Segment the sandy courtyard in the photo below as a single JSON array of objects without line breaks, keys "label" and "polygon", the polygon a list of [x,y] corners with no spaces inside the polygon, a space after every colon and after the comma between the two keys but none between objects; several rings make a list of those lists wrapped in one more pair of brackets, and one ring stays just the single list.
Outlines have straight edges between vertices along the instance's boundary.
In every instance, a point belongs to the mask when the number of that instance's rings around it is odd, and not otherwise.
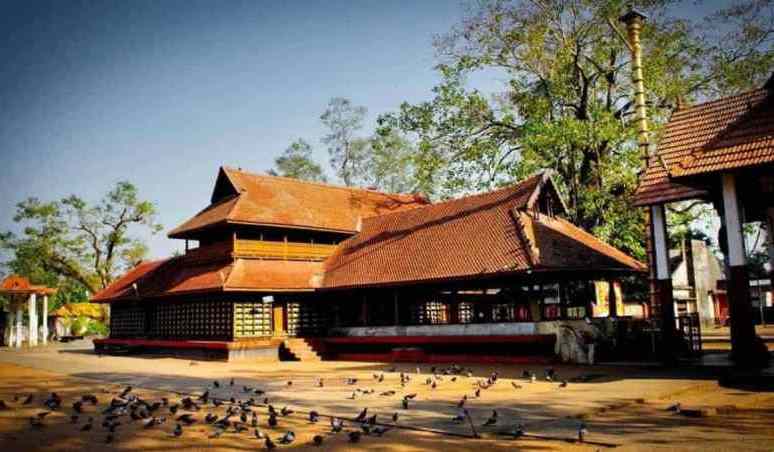
[{"label": "sandy courtyard", "polygon": [[[323,436],[322,450],[601,450],[611,448],[632,450],[774,450],[774,393],[722,387],[710,376],[688,371],[667,371],[659,369],[556,366],[556,372],[568,385],[545,381],[543,366],[472,366],[473,378],[465,375],[432,377],[431,366],[403,364],[392,371],[392,366],[378,363],[312,363],[286,362],[270,364],[199,362],[170,358],[97,356],[81,344],[18,352],[5,349],[0,354],[0,397],[9,408],[0,411],[0,442],[10,450],[167,450],[178,449],[265,450],[264,441],[257,439],[248,419],[247,431],[236,434],[232,427],[215,439],[215,428],[203,421],[209,412],[222,418],[229,403],[214,407],[211,403],[192,413],[197,422],[184,428],[180,438],[173,435],[177,416],[189,412],[181,408],[174,416],[163,405],[153,415],[167,417],[166,423],[144,430],[144,420],[133,420],[127,415],[119,417],[110,444],[106,443],[108,432],[102,425],[104,408],[129,384],[133,393],[152,404],[166,396],[172,405],[189,394],[198,395],[209,389],[212,398],[243,400],[254,397],[259,429],[275,441],[289,430],[296,432],[295,442],[277,448],[294,450],[319,449],[311,443],[314,435]],[[364,435],[357,444],[348,441],[347,432],[361,429],[359,424],[347,421],[343,433],[331,433],[327,414],[351,420],[364,408],[389,430],[382,436]],[[277,428],[267,426],[268,415],[261,396],[245,393],[244,386],[263,389],[277,411],[286,406],[296,412],[280,418]],[[42,402],[54,391],[63,399],[62,407],[43,418],[43,427],[30,426],[30,418],[48,410]],[[454,422],[458,401],[467,394],[467,407],[480,439],[474,439],[469,422]],[[72,403],[88,392],[100,400],[96,407],[84,403],[83,414],[72,424]],[[678,401],[685,410],[705,409],[705,416],[695,417],[672,413],[666,409]],[[497,370],[498,382],[475,397],[476,385]],[[581,421],[589,430],[584,445],[575,441]],[[525,437],[515,440],[511,434],[516,424],[523,424]],[[309,423],[308,413],[312,409],[323,415],[319,423]],[[488,427],[483,425],[494,409],[498,411],[497,423]],[[523,371],[534,372],[538,378],[534,384],[521,376]],[[416,394],[406,410],[402,407],[403,395]],[[91,431],[80,431],[90,416],[95,419]],[[404,387],[400,383],[400,371],[412,377]],[[35,397],[27,406],[21,403],[30,393]],[[435,379],[436,387],[427,384],[427,378]],[[357,378],[356,384],[347,384],[347,378]],[[397,411],[399,420],[393,424],[392,417]],[[323,379],[323,388],[316,384],[317,378]],[[373,377],[384,374],[382,383]],[[212,387],[217,379],[221,388]]]}]

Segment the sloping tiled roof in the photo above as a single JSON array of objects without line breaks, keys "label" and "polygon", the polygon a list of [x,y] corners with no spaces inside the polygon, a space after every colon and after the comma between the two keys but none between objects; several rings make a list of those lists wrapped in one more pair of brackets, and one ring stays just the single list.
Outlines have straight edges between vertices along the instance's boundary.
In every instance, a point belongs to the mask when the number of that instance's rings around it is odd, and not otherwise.
[{"label": "sloping tiled roof", "polygon": [[680,184],[681,177],[759,165],[774,162],[774,97],[771,89],[763,88],[701,104],[675,112],[666,126],[656,153],[650,158],[635,195],[634,204],[646,205],[707,196],[703,189]]},{"label": "sloping tiled roof", "polygon": [[544,175],[538,175],[508,188],[397,213],[368,219],[360,233],[342,243],[337,251],[326,261],[323,288],[339,288],[465,278],[523,271],[530,269],[549,270],[575,269],[641,271],[645,266],[565,221],[537,214],[529,203],[546,179]]},{"label": "sloping tiled roof", "polygon": [[[124,299],[153,298],[199,292],[254,291],[276,292],[283,291],[311,291],[321,278],[322,263],[318,262],[242,259],[201,262],[182,256],[165,260],[141,264],[92,298],[92,302],[109,302]],[[131,284],[136,284],[137,292]]]},{"label": "sloping tiled roof", "polygon": [[[193,231],[217,224],[227,223],[293,227],[349,233],[354,233],[362,219],[381,214],[417,207],[429,203],[424,198],[412,195],[388,194],[370,190],[337,186],[288,178],[255,174],[230,168],[223,167],[214,191],[212,204],[181,225],[169,232],[169,237],[180,238]],[[226,188],[217,185],[226,184]]]}]

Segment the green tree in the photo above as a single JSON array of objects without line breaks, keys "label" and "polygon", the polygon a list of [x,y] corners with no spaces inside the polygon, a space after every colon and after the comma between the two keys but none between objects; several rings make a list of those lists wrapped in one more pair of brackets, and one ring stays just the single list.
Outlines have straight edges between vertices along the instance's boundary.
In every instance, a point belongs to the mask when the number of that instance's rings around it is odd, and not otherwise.
[{"label": "green tree", "polygon": [[[438,38],[435,45],[441,61],[438,67],[442,79],[431,100],[414,105],[404,103],[398,112],[380,117],[382,129],[400,129],[417,142],[414,161],[417,184],[427,192],[443,197],[490,188],[519,179],[541,168],[553,168],[570,207],[571,220],[638,257],[643,258],[642,209],[632,209],[630,201],[643,160],[635,145],[628,51],[608,23],[629,7],[623,0],[548,0],[544,1],[484,2],[447,34]],[[748,0],[707,17],[704,26],[669,16],[671,0],[648,0],[637,3],[649,17],[643,36],[646,85],[651,115],[656,133],[680,100],[688,101],[759,86],[770,73],[772,25],[771,1]],[[468,75],[483,71],[494,72],[506,80],[503,91],[491,96],[467,87]]]},{"label": "green tree", "polygon": [[413,171],[413,163],[412,158],[415,151],[411,143],[395,130],[376,132],[368,141],[368,147],[363,157],[362,172],[360,178],[363,185],[391,193],[407,193],[415,191],[416,187]]},{"label": "green tree", "polygon": [[0,233],[0,248],[12,257],[4,264],[9,270],[29,277],[34,282],[65,288],[62,296],[73,296],[80,299],[85,298],[87,292],[93,294],[110,284],[119,273],[136,265],[147,254],[147,248],[143,242],[129,234],[142,227],[155,234],[162,229],[156,221],[156,210],[152,202],[140,200],[136,188],[130,182],[120,182],[96,204],[90,205],[78,196],[72,195],[59,201],[44,202],[36,198],[30,198],[18,203],[14,221],[23,224],[23,232],[20,236],[10,232]]},{"label": "green tree", "polygon": [[275,169],[269,170],[269,174],[299,179],[313,181],[325,182],[326,178],[320,165],[315,162],[312,156],[312,149],[310,144],[304,140],[299,138],[290,145],[283,153],[283,154],[275,159]]},{"label": "green tree", "polygon": [[330,131],[322,138],[322,142],[328,147],[330,162],[335,174],[348,186],[356,185],[356,181],[368,146],[367,140],[357,137],[356,132],[363,128],[363,121],[367,111],[365,107],[353,105],[349,99],[336,97],[330,100],[326,109],[320,118],[322,122]]}]

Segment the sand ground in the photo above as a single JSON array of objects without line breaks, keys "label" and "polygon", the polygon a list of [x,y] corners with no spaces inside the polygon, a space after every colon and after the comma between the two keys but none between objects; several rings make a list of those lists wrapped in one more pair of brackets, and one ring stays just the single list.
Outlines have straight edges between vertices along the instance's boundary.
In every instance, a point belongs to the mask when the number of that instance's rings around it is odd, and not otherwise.
[{"label": "sand ground", "polygon": [[[242,386],[264,389],[277,410],[287,405],[297,412],[280,420],[280,425],[272,430],[266,426],[266,407],[257,407],[260,429],[276,439],[290,429],[298,435],[294,443],[279,449],[318,449],[310,444],[313,434],[324,435],[324,450],[603,450],[614,446],[624,450],[774,450],[774,393],[718,386],[714,376],[697,371],[652,368],[555,366],[560,378],[571,381],[564,389],[557,382],[538,381],[533,384],[520,377],[524,369],[542,376],[543,366],[472,366],[473,378],[442,376],[434,390],[424,382],[431,376],[431,367],[401,364],[391,373],[391,364],[326,362],[237,363],[199,362],[171,358],[93,355],[86,343],[33,350],[0,352],[0,397],[10,408],[0,412],[0,443],[9,446],[3,451],[28,450],[261,450],[264,445],[250,431],[239,434],[228,432],[217,438],[209,437],[215,429],[201,422],[185,428],[180,439],[170,435],[176,424],[171,421],[147,431],[140,422],[123,417],[111,444],[105,444],[107,435],[100,412],[125,385],[133,385],[135,393],[152,402],[167,397],[174,402],[189,393],[200,394],[209,387],[214,397],[247,399]],[[357,444],[349,443],[345,434],[330,434],[326,419],[311,425],[304,414],[310,410],[352,419],[365,407],[382,422],[391,426],[393,413],[399,412],[399,421],[382,437],[366,436]],[[63,408],[45,417],[43,428],[30,427],[29,417],[45,410],[41,401],[53,390],[64,398]],[[94,393],[100,400],[99,407],[87,407],[76,424],[70,424],[71,403],[85,393]],[[481,439],[473,439],[470,425],[452,422],[458,400],[467,393],[467,406]],[[496,370],[501,375],[497,383],[474,398],[474,384]],[[688,409],[704,409],[708,416],[688,417],[665,410],[675,402]],[[520,422],[529,437],[516,440],[506,434]],[[210,405],[193,414],[200,422],[209,411],[222,416],[225,406],[215,409]],[[587,444],[574,442],[581,421],[588,426]],[[406,411],[401,406],[401,398],[408,393],[418,394]],[[83,433],[79,431],[88,416],[96,418],[93,430]],[[495,426],[482,426],[494,408],[499,413]],[[413,378],[404,388],[400,385],[399,374],[402,370]],[[26,394],[35,394],[31,405],[20,405]],[[346,385],[346,378],[358,378],[356,385]],[[215,379],[222,384],[218,390],[210,387]],[[315,386],[316,378],[323,378],[324,387]],[[372,375],[385,373],[381,384]],[[581,377],[591,378],[589,382],[574,382]],[[345,431],[359,428],[350,422]],[[355,390],[375,390],[370,395]]]}]

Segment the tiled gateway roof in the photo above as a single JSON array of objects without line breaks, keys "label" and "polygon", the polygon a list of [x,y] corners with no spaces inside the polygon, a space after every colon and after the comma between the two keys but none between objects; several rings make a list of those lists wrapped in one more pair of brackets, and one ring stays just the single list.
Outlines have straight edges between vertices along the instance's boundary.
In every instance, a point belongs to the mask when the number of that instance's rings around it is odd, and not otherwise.
[{"label": "tiled gateway roof", "polygon": [[182,238],[195,231],[219,224],[244,224],[299,227],[309,229],[350,233],[356,232],[361,221],[368,217],[417,207],[429,203],[426,199],[415,195],[389,194],[364,189],[343,187],[288,178],[254,174],[222,166],[213,193],[212,204],[181,225],[169,232],[169,237]]},{"label": "tiled gateway roof", "polygon": [[366,220],[360,233],[344,242],[326,262],[323,288],[340,288],[466,278],[529,270],[561,270],[574,269],[640,271],[645,268],[642,264],[562,219],[537,213],[538,200],[541,194],[555,189],[546,175],[540,174],[508,188]]},{"label": "tiled gateway roof", "polygon": [[680,183],[682,177],[760,165],[774,162],[774,98],[771,82],[764,88],[698,105],[675,112],[665,128],[663,137],[654,156],[650,158],[635,195],[635,205],[646,205],[706,196],[703,190],[686,186]]},{"label": "tiled gateway roof", "polygon": [[109,302],[125,299],[149,298],[205,292],[254,291],[271,292],[294,291],[310,291],[320,278],[322,264],[318,262],[290,261],[274,261],[247,259],[238,259],[215,262],[199,262],[182,256],[164,260],[142,263],[92,298],[92,302]]}]

